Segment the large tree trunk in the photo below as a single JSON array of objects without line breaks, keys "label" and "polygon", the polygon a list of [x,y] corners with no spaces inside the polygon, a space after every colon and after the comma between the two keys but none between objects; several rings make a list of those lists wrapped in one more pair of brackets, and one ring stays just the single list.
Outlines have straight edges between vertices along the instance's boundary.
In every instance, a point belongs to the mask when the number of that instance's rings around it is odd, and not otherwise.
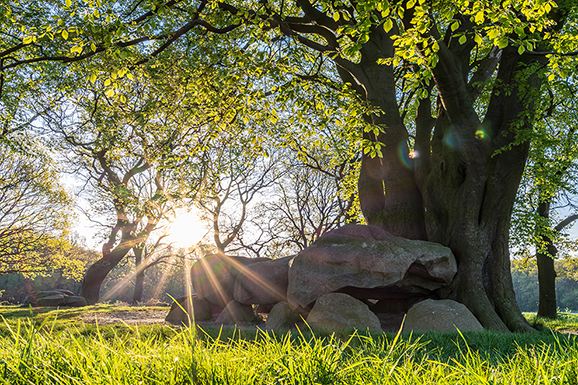
[{"label": "large tree trunk", "polygon": [[[511,127],[515,122],[517,128],[531,128],[531,119],[521,113],[533,109],[532,100],[519,87],[518,68],[529,63],[509,47],[505,51],[497,76],[504,86],[496,85],[483,123],[479,120],[457,60],[448,60],[445,68],[440,62],[434,73],[439,95],[433,137],[427,122],[432,119],[430,110],[417,122],[418,131],[421,125],[428,132],[416,134],[416,145],[422,153],[418,169],[407,156],[407,131],[399,114],[391,69],[387,66],[373,67],[370,60],[360,62],[365,77],[360,77],[366,99],[382,110],[382,114],[372,116],[372,123],[382,126],[384,133],[372,139],[385,144],[383,158],[363,156],[359,182],[360,204],[367,222],[380,226],[396,235],[414,239],[425,239],[451,247],[458,263],[458,272],[452,285],[440,293],[442,297],[456,300],[465,304],[488,330],[527,332],[534,330],[522,315],[515,298],[510,270],[509,247],[509,231],[514,202],[529,150],[529,141],[516,142],[516,133]],[[541,82],[538,76],[525,79],[525,85],[538,90]]]}]

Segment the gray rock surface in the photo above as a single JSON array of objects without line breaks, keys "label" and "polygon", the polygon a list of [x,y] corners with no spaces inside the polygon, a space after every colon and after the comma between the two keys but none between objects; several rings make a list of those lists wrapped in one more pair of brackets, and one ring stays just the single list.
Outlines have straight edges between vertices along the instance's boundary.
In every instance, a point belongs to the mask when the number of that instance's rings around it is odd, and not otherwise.
[{"label": "gray rock surface", "polygon": [[452,280],[457,271],[456,261],[450,249],[439,244],[396,237],[376,226],[346,225],[324,235],[294,258],[290,266],[287,297],[292,309],[308,309],[315,300],[326,293],[343,292],[360,299],[411,298],[412,302],[427,297],[432,291],[448,285]]},{"label": "gray rock surface", "polygon": [[263,261],[270,260],[266,258],[250,258],[220,255],[214,254],[205,257],[195,262],[191,269],[191,275],[193,287],[196,293],[199,297],[224,308],[233,298],[233,293],[237,276],[247,265]]},{"label": "gray rock surface", "polygon": [[[172,305],[165,319],[165,321],[178,325],[189,325],[189,318],[188,314],[193,314],[194,316],[194,321],[200,321],[211,320],[215,306],[211,304],[207,301],[194,295],[193,294],[192,299],[188,296],[178,298]],[[222,308],[218,308],[218,312],[222,311]],[[191,313],[191,300],[193,311]]]},{"label": "gray rock surface", "polygon": [[321,329],[333,331],[345,331],[355,329],[362,331],[368,330],[373,333],[381,333],[382,331],[379,319],[369,308],[366,304],[346,294],[340,293],[330,293],[319,297],[315,303],[307,318],[308,325],[313,329]]},{"label": "gray rock surface", "polygon": [[251,305],[242,304],[236,301],[232,300],[227,305],[223,310],[214,323],[225,325],[240,324],[257,323],[259,320],[254,313]]},{"label": "gray rock surface", "polygon": [[51,289],[53,290],[48,290],[33,292],[24,299],[23,306],[40,306],[57,307],[61,306],[74,307],[87,306],[86,298],[79,296],[75,296],[73,292],[63,289]]},{"label": "gray rock surface", "polygon": [[81,296],[76,296],[72,295],[70,296],[66,296],[65,298],[65,302],[66,306],[73,307],[80,307],[87,306],[87,302],[85,298]]},{"label": "gray rock surface", "polygon": [[287,257],[259,262],[248,265],[237,276],[234,291],[234,299],[240,303],[249,304],[271,305],[285,300],[287,295],[288,278],[289,264],[294,256]]},{"label": "gray rock surface", "polygon": [[302,317],[291,309],[287,301],[283,301],[276,304],[271,310],[267,318],[265,326],[266,330],[281,331],[286,331],[293,328],[297,326],[301,328],[305,325]]},{"label": "gray rock surface", "polygon": [[428,299],[412,306],[408,312],[403,327],[403,332],[413,331],[424,332],[429,331],[450,332],[454,332],[458,329],[463,332],[468,331],[480,331],[484,330],[481,324],[465,305],[452,300],[436,300]]}]

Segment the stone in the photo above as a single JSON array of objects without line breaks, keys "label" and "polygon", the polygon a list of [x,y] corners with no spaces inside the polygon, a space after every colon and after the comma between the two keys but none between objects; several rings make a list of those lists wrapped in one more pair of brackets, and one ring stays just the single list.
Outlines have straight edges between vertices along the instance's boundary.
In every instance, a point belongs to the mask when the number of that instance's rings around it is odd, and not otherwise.
[{"label": "stone", "polygon": [[289,264],[294,256],[287,257],[259,262],[246,266],[237,277],[234,290],[234,299],[239,302],[245,304],[273,305],[282,301],[286,300],[287,292]]},{"label": "stone", "polygon": [[293,311],[286,300],[278,303],[272,308],[267,317],[265,326],[266,330],[279,331],[286,331],[296,327],[302,328],[304,325],[304,320],[301,315]]},{"label": "stone", "polygon": [[60,293],[69,296],[73,296],[75,295],[72,291],[64,289],[52,289],[54,290],[47,291],[43,291],[43,293],[51,293],[49,292]]},{"label": "stone", "polygon": [[87,306],[86,298],[79,296],[75,296],[73,292],[63,289],[53,289],[51,290],[37,291],[33,292],[24,299],[23,306],[41,306],[56,307],[61,306],[76,307]]},{"label": "stone", "polygon": [[438,300],[428,299],[412,306],[408,312],[403,327],[403,332],[415,331],[420,332],[434,331],[443,332],[455,332],[457,328],[460,332],[472,331],[484,331],[483,327],[477,319],[464,304],[451,300]]},{"label": "stone", "polygon": [[65,297],[65,302],[66,306],[71,307],[80,307],[87,306],[87,302],[85,298],[81,296],[78,296],[70,295]]},{"label": "stone", "polygon": [[[194,295],[192,297],[186,296],[178,298],[173,303],[165,319],[167,322],[178,325],[189,325],[189,318],[188,314],[191,314],[190,306],[192,301],[193,313],[195,322],[198,321],[202,321],[211,320],[214,312],[213,306],[207,301]],[[222,311],[222,308],[218,308],[218,312]]]},{"label": "stone", "polygon": [[377,226],[345,225],[322,236],[309,247],[303,250],[292,260],[289,270],[287,296],[289,303],[293,309],[309,310],[315,300],[325,294],[336,292],[342,292],[359,299],[396,299],[413,302],[430,297],[433,291],[449,285],[457,271],[456,261],[450,249],[439,244],[430,242],[406,239],[394,236]]},{"label": "stone", "polygon": [[194,290],[199,297],[204,299],[223,308],[233,299],[233,293],[237,276],[246,266],[255,263],[268,260],[267,258],[249,258],[214,254],[202,258],[194,263],[191,269],[191,277]]},{"label": "stone", "polygon": [[317,299],[307,318],[307,323],[313,330],[318,329],[333,331],[348,331],[352,329],[356,329],[364,332],[368,330],[373,333],[381,333],[382,331],[379,319],[369,308],[366,304],[346,294],[340,293],[330,293],[322,296]]},{"label": "stone", "polygon": [[46,306],[50,307],[65,306],[66,304],[66,299],[65,295],[61,294],[54,294],[50,295],[38,297],[37,296],[36,302],[37,300],[38,306]]},{"label": "stone", "polygon": [[254,313],[251,305],[242,304],[236,301],[231,300],[223,310],[214,323],[223,325],[244,324],[250,324],[255,323],[259,320]]}]

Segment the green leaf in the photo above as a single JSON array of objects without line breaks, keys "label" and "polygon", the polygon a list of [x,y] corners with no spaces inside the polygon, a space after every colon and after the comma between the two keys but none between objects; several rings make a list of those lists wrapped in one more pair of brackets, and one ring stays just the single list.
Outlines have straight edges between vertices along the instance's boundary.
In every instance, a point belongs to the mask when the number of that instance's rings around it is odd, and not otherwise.
[{"label": "green leaf", "polygon": [[92,75],[91,73],[90,80],[93,85],[95,83],[97,78],[96,74],[93,73]]},{"label": "green leaf", "polygon": [[499,28],[493,28],[488,31],[488,37],[491,39],[495,39],[499,34]]},{"label": "green leaf", "polygon": [[464,35],[462,35],[459,39],[459,43],[460,45],[464,44],[467,40],[466,36]]},{"label": "green leaf", "polygon": [[508,40],[505,38],[503,37],[498,40],[497,45],[500,49],[502,49],[508,46]]},{"label": "green leaf", "polygon": [[23,44],[31,44],[33,41],[33,37],[31,36],[27,36],[27,37],[23,39]]},{"label": "green leaf", "polygon": [[485,18],[484,11],[482,10],[478,12],[475,17],[475,22],[478,24],[482,24],[484,22]]},{"label": "green leaf", "polygon": [[72,6],[71,0],[65,0],[66,6],[67,7],[71,7],[71,4]]},{"label": "green leaf", "polygon": [[67,31],[63,29],[61,33],[63,38],[66,40],[68,39],[68,33]]},{"label": "green leaf", "polygon": [[525,47],[522,45],[520,45],[518,49],[518,54],[522,55],[525,51]]},{"label": "green leaf", "polygon": [[391,19],[388,19],[384,22],[383,26],[385,31],[388,32],[392,29],[393,25],[393,23]]},{"label": "green leaf", "polygon": [[114,96],[115,92],[114,89],[110,88],[112,89],[108,89],[105,93],[106,96],[110,97]]}]

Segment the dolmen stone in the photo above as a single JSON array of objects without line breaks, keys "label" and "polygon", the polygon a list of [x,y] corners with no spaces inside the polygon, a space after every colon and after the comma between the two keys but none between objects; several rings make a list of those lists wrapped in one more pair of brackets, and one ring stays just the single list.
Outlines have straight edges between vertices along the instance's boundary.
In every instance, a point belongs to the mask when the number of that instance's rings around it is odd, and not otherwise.
[{"label": "dolmen stone", "polygon": [[355,329],[363,332],[368,331],[374,333],[381,333],[382,331],[379,319],[369,308],[365,303],[346,294],[340,293],[331,293],[323,295],[317,299],[307,318],[307,323],[313,330],[320,329],[334,331],[348,331]]},{"label": "dolmen stone", "polygon": [[24,299],[23,306],[31,306],[38,307],[36,306],[59,307],[77,307],[86,306],[88,301],[83,297],[74,295],[74,293],[68,290],[62,289],[51,289],[53,290],[38,291],[34,291]]},{"label": "dolmen stone", "polygon": [[454,332],[458,330],[462,332],[471,331],[484,331],[483,327],[477,319],[464,304],[451,300],[438,300],[428,299],[412,306],[408,312],[403,327],[403,332],[415,331],[420,332],[434,331],[443,332]]},{"label": "dolmen stone", "polygon": [[255,323],[257,320],[257,318],[253,311],[253,309],[251,305],[242,304],[232,299],[223,310],[218,317],[215,322],[217,324],[227,325]]},{"label": "dolmen stone", "polygon": [[207,321],[216,318],[221,313],[222,309],[195,295],[190,296],[186,296],[178,298],[173,303],[165,319],[167,322],[178,325],[189,325],[191,320],[198,321]]},{"label": "dolmen stone", "polygon": [[242,270],[247,266],[255,263],[268,260],[267,258],[250,258],[234,256],[228,256],[220,254],[214,254],[202,258],[195,262],[191,269],[191,277],[194,290],[198,297],[206,300],[213,304],[221,306],[223,309],[234,298],[233,294],[237,277]]},{"label": "dolmen stone", "polygon": [[302,328],[304,325],[304,318],[299,314],[293,311],[286,300],[278,303],[272,308],[267,317],[265,327],[266,330],[281,331],[286,331],[298,327]]},{"label": "dolmen stone", "polygon": [[234,292],[234,299],[239,302],[245,304],[273,305],[286,300],[287,294],[289,265],[294,256],[289,256],[283,258],[273,259],[259,262],[248,265],[238,274],[235,285]]},{"label": "dolmen stone", "polygon": [[450,249],[437,243],[407,239],[394,236],[377,226],[345,225],[322,236],[309,247],[300,252],[291,262],[288,279],[287,299],[293,310],[310,310],[316,300],[325,294],[336,292],[346,293],[358,299],[375,299],[379,300],[401,298],[408,303],[431,296],[433,291],[450,284],[457,271],[456,261]]}]

